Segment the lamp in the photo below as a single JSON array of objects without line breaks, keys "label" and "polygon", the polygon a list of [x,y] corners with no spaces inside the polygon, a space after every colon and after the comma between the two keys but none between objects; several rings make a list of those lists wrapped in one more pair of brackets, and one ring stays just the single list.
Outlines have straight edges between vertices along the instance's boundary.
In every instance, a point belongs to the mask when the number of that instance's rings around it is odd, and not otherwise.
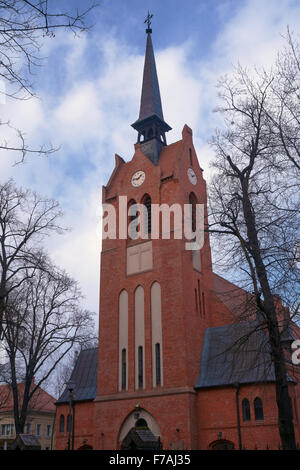
[{"label": "lamp", "polygon": [[140,415],[141,409],[139,404],[138,403],[135,407],[134,418],[137,421],[138,420]]}]

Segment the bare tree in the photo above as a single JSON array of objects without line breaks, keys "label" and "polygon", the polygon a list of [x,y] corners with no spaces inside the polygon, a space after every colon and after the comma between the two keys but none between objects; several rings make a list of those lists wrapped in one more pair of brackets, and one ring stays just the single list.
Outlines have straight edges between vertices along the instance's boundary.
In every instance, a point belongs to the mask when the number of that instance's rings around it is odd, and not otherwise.
[{"label": "bare tree", "polygon": [[25,281],[33,278],[37,269],[43,269],[47,272],[49,261],[42,248],[41,241],[50,234],[56,232],[61,232],[62,228],[58,225],[58,220],[62,213],[56,201],[40,197],[35,193],[30,191],[17,188],[11,179],[10,181],[0,184],[0,337],[3,330],[3,316],[6,309],[8,298],[15,289],[19,289]]},{"label": "bare tree", "polygon": [[[243,278],[246,287],[253,292],[260,325],[266,330],[272,361],[274,366],[279,430],[283,449],[292,449],[296,448],[291,400],[289,396],[285,353],[283,349],[281,330],[290,320],[287,315],[287,309],[281,309],[282,316],[278,315],[275,293],[281,295],[289,307],[294,308],[293,315],[297,313],[296,305],[299,298],[299,288],[300,274],[295,257],[295,247],[300,219],[299,181],[293,165],[287,165],[287,155],[284,151],[283,142],[275,129],[274,118],[270,115],[274,110],[273,98],[275,81],[272,73],[256,73],[254,78],[239,66],[231,78],[225,77],[220,80],[219,86],[222,105],[218,110],[224,115],[224,130],[217,131],[212,143],[216,153],[214,164],[215,171],[210,190],[210,231],[220,239],[223,261],[227,263],[227,270],[231,268],[239,271],[240,282]],[[253,318],[253,308],[249,317]]]},{"label": "bare tree", "polygon": [[267,75],[272,76],[271,91],[270,99],[265,107],[265,111],[272,125],[272,129],[282,158],[285,158],[285,164],[294,166],[299,178],[300,166],[300,63],[300,42],[291,31],[287,27],[286,42],[286,46],[279,53],[272,73]]},{"label": "bare tree", "polygon": [[[14,99],[22,100],[27,99],[35,95],[31,79],[34,70],[41,65],[43,60],[40,53],[44,37],[55,37],[55,31],[61,29],[76,34],[89,30],[91,26],[87,23],[90,11],[98,5],[94,2],[90,2],[82,11],[68,11],[62,6],[63,2],[58,3],[51,0],[0,0],[0,77],[2,81],[1,94]],[[21,162],[27,153],[48,154],[56,151],[53,147],[47,148],[43,145],[38,148],[32,148],[26,144],[24,133],[19,129],[14,128],[9,121],[0,121],[0,125],[5,126],[14,130],[19,143],[11,146],[5,138],[0,144],[0,149],[21,154]]]},{"label": "bare tree", "polygon": [[[3,332],[4,342],[8,359],[5,380],[10,384],[13,396],[15,425],[17,434],[23,432],[29,405],[33,403],[42,385],[46,383],[58,366],[75,346],[81,347],[89,342],[94,336],[93,322],[91,313],[80,308],[81,294],[76,282],[64,272],[53,266],[49,262],[47,271],[37,269],[33,277],[26,275],[25,280],[19,287],[10,293],[5,312],[5,327]],[[18,383],[24,384],[21,391]]]}]

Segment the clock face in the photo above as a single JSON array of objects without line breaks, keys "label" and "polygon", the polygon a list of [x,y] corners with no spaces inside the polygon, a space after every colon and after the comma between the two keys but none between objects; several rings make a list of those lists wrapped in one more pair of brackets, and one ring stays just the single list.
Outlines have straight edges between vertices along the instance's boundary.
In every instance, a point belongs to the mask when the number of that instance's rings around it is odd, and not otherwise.
[{"label": "clock face", "polygon": [[188,168],[187,173],[189,180],[192,183],[190,184],[196,185],[197,181],[197,177],[193,169],[192,168]]},{"label": "clock face", "polygon": [[131,182],[132,186],[137,187],[141,186],[145,180],[145,176],[146,176],[144,171],[140,170],[136,172],[135,172],[131,178]]}]

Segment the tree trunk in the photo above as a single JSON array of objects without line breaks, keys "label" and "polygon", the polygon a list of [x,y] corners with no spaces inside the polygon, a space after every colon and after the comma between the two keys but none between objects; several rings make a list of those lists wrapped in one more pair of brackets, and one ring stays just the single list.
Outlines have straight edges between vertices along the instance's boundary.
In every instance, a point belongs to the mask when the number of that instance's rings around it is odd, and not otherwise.
[{"label": "tree trunk", "polygon": [[273,296],[270,287],[264,263],[261,254],[254,216],[248,192],[248,184],[247,179],[241,179],[243,194],[243,209],[249,243],[250,250],[255,264],[257,277],[261,287],[264,305],[264,310],[266,318],[266,324],[269,336],[269,341],[274,368],[276,383],[276,398],[278,409],[278,424],[283,450],[296,449],[295,435],[294,430],[292,405],[288,389],[287,373],[285,365],[285,359],[280,340],[280,333]]}]

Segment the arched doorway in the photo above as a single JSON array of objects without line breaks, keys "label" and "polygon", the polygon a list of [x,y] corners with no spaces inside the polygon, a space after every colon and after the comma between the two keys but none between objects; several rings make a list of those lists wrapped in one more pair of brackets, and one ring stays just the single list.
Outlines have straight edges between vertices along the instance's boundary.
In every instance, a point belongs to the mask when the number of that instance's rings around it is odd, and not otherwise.
[{"label": "arched doorway", "polygon": [[143,409],[139,408],[132,411],[123,422],[123,423],[120,429],[118,441],[119,442],[119,446],[122,450],[145,449],[162,449],[161,440],[161,434],[160,429],[156,420],[150,413]]},{"label": "arched doorway", "polygon": [[234,450],[234,443],[231,442],[225,439],[219,439],[210,444],[209,448],[212,450]]}]

